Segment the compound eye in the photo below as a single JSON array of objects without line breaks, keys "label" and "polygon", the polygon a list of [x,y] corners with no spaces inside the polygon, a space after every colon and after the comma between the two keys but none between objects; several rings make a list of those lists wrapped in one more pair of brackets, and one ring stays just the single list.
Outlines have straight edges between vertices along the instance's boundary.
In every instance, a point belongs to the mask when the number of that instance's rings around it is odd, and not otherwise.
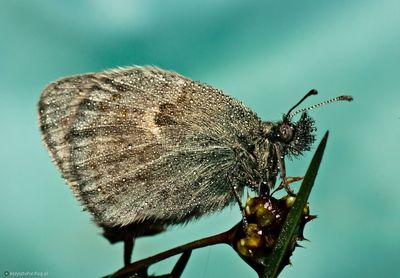
[{"label": "compound eye", "polygon": [[293,133],[294,133],[293,127],[287,124],[282,124],[279,128],[279,132],[281,141],[287,143],[291,141],[292,141],[293,137]]}]

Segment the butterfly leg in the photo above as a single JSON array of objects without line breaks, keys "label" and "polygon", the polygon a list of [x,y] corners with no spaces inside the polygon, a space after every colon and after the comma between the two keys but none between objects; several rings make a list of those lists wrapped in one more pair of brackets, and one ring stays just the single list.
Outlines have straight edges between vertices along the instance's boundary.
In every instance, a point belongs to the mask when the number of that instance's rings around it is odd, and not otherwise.
[{"label": "butterfly leg", "polygon": [[275,143],[274,145],[277,157],[278,166],[280,170],[280,174],[281,182],[277,189],[273,192],[275,192],[284,188],[286,191],[288,195],[294,196],[295,194],[291,188],[289,186],[290,182],[291,183],[295,181],[289,180],[286,176],[286,171],[283,153],[282,153],[281,149],[281,145],[279,143]]},{"label": "butterfly leg", "polygon": [[[302,180],[305,177],[286,177],[286,185],[288,188],[289,184],[290,184],[294,182]],[[281,183],[272,193],[271,195],[280,190],[284,188],[285,188],[283,183]]]},{"label": "butterfly leg", "polygon": [[238,182],[233,181],[231,175],[228,175],[228,179],[230,184],[231,189],[235,199],[239,206],[242,216],[242,220],[244,228],[247,228],[248,224],[245,213],[245,207],[244,207],[238,192],[237,192],[235,184]]}]

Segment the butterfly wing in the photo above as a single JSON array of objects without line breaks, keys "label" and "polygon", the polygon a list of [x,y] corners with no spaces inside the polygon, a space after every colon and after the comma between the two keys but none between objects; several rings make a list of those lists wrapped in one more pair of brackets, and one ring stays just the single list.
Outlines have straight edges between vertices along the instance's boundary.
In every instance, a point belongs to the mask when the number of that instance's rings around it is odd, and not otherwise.
[{"label": "butterfly wing", "polygon": [[247,167],[254,162],[246,150],[260,135],[261,123],[257,116],[238,101],[207,85],[196,82],[175,73],[152,67],[130,67],[98,73],[75,76],[59,80],[51,84],[43,91],[39,104],[39,116],[43,139],[53,159],[77,196],[94,216],[95,220],[99,225],[114,226],[151,221],[169,224],[181,223],[222,208],[234,199],[231,189],[232,179],[239,180],[243,176],[241,164]]}]

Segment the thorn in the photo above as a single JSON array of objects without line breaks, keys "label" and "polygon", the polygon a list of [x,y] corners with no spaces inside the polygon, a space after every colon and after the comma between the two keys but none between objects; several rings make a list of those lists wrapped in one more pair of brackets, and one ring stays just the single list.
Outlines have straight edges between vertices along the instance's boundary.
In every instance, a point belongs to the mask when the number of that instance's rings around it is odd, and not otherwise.
[{"label": "thorn", "polygon": [[302,240],[304,240],[304,233],[303,235],[304,231],[304,224],[298,231],[297,237],[301,239]]},{"label": "thorn", "polygon": [[302,235],[298,235],[297,238],[298,241],[306,241],[310,242],[310,240],[309,240]]},{"label": "thorn", "polygon": [[295,245],[295,247],[304,248],[305,248],[305,247],[301,245],[296,242]]},{"label": "thorn", "polygon": [[307,223],[317,218],[317,216],[315,215],[307,215],[309,216],[305,216],[305,219],[306,223]]}]

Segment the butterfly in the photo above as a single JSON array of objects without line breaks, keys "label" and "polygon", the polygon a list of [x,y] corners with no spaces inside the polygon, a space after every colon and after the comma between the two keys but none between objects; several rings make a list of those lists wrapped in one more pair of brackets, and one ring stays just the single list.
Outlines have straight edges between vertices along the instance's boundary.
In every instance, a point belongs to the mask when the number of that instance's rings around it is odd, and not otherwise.
[{"label": "butterfly", "polygon": [[[104,229],[106,237],[112,242],[124,240],[127,234],[137,237],[161,232],[169,225],[184,223],[219,210],[240,199],[246,186],[262,195],[268,195],[274,187],[279,176],[285,181],[284,157],[296,157],[309,150],[315,139],[315,128],[313,119],[307,114],[307,110],[326,103],[339,100],[350,100],[350,96],[343,96],[291,113],[306,97],[318,93],[313,89],[278,122],[264,121],[239,101],[208,85],[195,81],[173,72],[154,67],[140,67],[136,66],[63,78],[48,85],[41,94],[39,105],[39,121],[43,140],[53,160],[81,203],[93,216],[94,222]],[[296,122],[292,121],[293,115],[301,113],[300,119]],[[284,181],[278,188],[286,187]]]}]

